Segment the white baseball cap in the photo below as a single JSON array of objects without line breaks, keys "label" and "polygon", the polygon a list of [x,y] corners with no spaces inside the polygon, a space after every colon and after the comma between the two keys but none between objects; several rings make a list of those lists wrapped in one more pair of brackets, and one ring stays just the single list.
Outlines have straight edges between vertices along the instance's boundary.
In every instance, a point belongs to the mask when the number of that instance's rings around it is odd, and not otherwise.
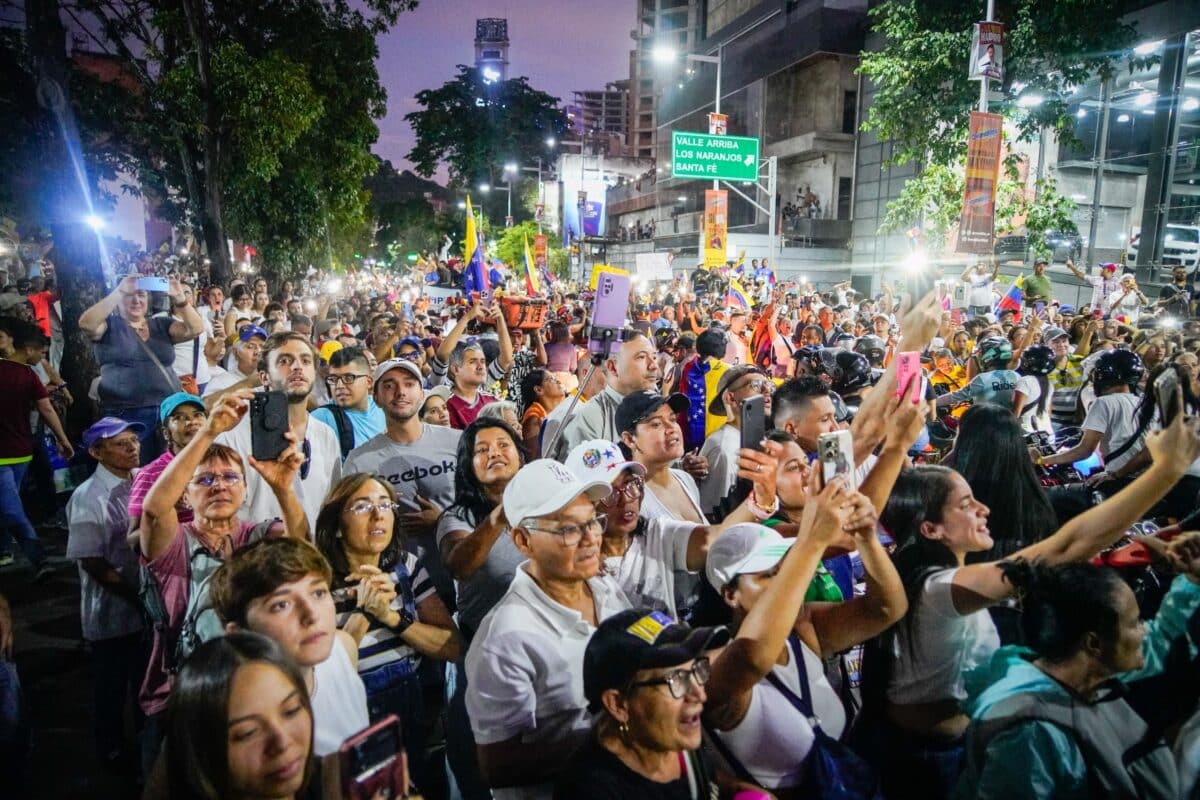
[{"label": "white baseball cap", "polygon": [[741,574],[764,572],[774,567],[786,554],[794,542],[784,538],[774,530],[760,524],[748,522],[733,525],[720,534],[716,540],[711,543],[706,561],[705,574],[711,586],[718,591]]},{"label": "white baseball cap", "polygon": [[606,480],[598,479],[582,480],[564,465],[552,459],[538,459],[524,465],[507,485],[503,494],[503,506],[506,518],[512,527],[519,526],[522,521],[547,515],[561,510],[582,494],[586,494],[593,503],[611,494],[611,484]]},{"label": "white baseball cap", "polygon": [[566,467],[571,470],[578,479],[585,482],[599,480],[611,484],[627,469],[632,469],[640,476],[645,474],[645,467],[638,462],[625,460],[619,447],[611,441],[600,439],[584,441],[572,449],[565,460]]},{"label": "white baseball cap", "polygon": [[406,370],[417,379],[420,383],[424,384],[424,378],[418,365],[411,360],[398,358],[394,358],[380,362],[374,371],[373,376],[374,383],[378,384],[381,378],[388,372],[397,368]]}]

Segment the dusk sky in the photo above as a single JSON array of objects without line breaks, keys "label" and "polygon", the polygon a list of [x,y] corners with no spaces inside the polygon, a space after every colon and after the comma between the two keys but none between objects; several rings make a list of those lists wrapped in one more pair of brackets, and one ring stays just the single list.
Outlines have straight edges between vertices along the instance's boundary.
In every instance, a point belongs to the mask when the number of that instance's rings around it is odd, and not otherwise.
[{"label": "dusk sky", "polygon": [[423,0],[415,11],[402,14],[393,30],[379,39],[378,73],[388,94],[387,116],[378,122],[381,134],[373,150],[400,169],[412,168],[405,158],[414,143],[414,134],[403,116],[418,108],[413,96],[420,90],[439,86],[454,77],[456,64],[473,64],[475,18],[498,17],[508,18],[510,77],[526,76],[532,86],[559,98],[562,104],[570,102],[573,90],[602,88],[606,82],[628,78],[628,55],[635,42],[628,36],[636,21],[636,0]]}]

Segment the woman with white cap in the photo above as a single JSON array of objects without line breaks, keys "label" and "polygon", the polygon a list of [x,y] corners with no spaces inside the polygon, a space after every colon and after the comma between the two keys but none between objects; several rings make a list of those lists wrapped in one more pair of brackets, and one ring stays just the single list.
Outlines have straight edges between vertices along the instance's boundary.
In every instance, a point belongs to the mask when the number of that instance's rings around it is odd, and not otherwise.
[{"label": "woman with white cap", "polygon": [[[753,524],[734,525],[710,546],[702,605],[692,618],[699,625],[728,623],[736,638],[713,659],[704,719],[714,732],[713,740],[735,775],[759,784],[781,798],[796,797],[806,790],[810,796],[822,788],[812,783],[816,771],[807,768],[806,760],[815,747],[826,747],[844,733],[845,713],[840,699],[826,678],[822,660],[877,635],[903,616],[907,608],[903,585],[877,537],[875,508],[865,496],[849,488],[837,477],[819,492],[815,470],[795,544],[768,528]],[[804,603],[804,597],[826,548],[845,532],[854,538],[866,573],[867,593],[840,604]]]},{"label": "woman with white cap", "polygon": [[766,510],[755,513],[755,501],[777,509],[775,486],[778,464],[776,456],[783,448],[776,442],[765,442],[765,452],[746,449],[739,452],[739,478],[753,482],[754,492],[719,525],[701,525],[664,515],[647,517],[641,513],[646,492],[645,467],[636,461],[625,460],[618,446],[609,441],[597,439],[581,443],[571,450],[565,464],[581,481],[604,480],[612,486],[612,493],[596,503],[597,510],[604,513],[606,520],[601,547],[602,571],[614,577],[633,603],[664,611],[675,619],[681,617],[687,604],[676,578],[679,573],[697,573],[704,567],[710,544],[724,527],[739,522],[765,518],[770,514]]}]

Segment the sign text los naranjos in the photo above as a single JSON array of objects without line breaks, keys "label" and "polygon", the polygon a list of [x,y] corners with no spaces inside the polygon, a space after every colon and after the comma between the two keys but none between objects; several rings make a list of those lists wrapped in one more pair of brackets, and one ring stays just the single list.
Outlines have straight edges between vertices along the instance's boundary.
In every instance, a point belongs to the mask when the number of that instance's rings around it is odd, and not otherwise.
[{"label": "sign text los naranjos", "polygon": [[751,137],[723,136],[692,132],[672,131],[672,177],[677,178],[692,178],[712,180],[745,181],[754,181],[758,178],[759,140]]}]

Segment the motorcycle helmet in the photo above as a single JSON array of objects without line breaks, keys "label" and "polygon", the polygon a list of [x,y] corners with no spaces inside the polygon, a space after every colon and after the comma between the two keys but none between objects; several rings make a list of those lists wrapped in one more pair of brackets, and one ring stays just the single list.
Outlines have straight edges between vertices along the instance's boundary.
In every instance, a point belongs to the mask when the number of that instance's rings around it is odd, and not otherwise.
[{"label": "motorcycle helmet", "polygon": [[822,349],[821,347],[810,345],[806,345],[800,347],[794,351],[793,358],[797,363],[798,369],[796,374],[806,374],[815,375],[821,373],[819,355]]},{"label": "motorcycle helmet", "polygon": [[819,352],[820,373],[829,376],[831,389],[843,397],[870,386],[872,374],[870,366],[865,357],[860,354],[839,348],[822,348]]},{"label": "motorcycle helmet", "polygon": [[1007,339],[996,336],[992,336],[979,341],[976,346],[976,352],[983,370],[989,370],[1002,369],[1006,368],[1012,357],[1012,344]]},{"label": "motorcycle helmet", "polygon": [[853,351],[853,346],[856,338],[849,332],[843,331],[836,334],[832,337],[831,346],[848,351]]},{"label": "motorcycle helmet", "polygon": [[660,327],[653,330],[653,339],[656,349],[660,351],[672,348],[675,344],[678,337],[678,330],[672,327]]},{"label": "motorcycle helmet", "polygon": [[1144,375],[1145,369],[1140,357],[1132,351],[1118,349],[1104,352],[1097,359],[1091,373],[1092,382],[1097,392],[1114,386],[1123,385],[1136,386]]},{"label": "motorcycle helmet", "polygon": [[1026,349],[1022,355],[1019,369],[1022,374],[1038,376],[1047,376],[1055,369],[1056,359],[1051,348],[1046,345],[1032,345]]},{"label": "motorcycle helmet", "polygon": [[883,339],[875,335],[871,334],[860,337],[854,347],[854,352],[858,353],[866,357],[871,366],[878,368],[883,366],[883,362],[886,356],[886,344]]}]

